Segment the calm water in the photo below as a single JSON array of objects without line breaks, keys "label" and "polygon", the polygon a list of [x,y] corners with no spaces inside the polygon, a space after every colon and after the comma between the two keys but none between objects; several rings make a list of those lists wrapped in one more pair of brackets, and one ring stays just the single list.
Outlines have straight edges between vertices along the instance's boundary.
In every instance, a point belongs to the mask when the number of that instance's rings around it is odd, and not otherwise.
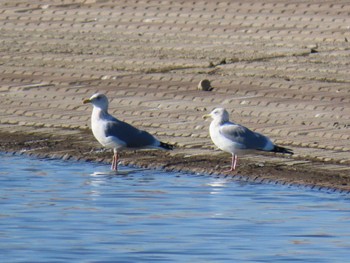
[{"label": "calm water", "polygon": [[122,176],[109,175],[109,165],[33,159],[21,156],[2,155],[0,160],[0,262],[348,262],[350,255],[350,197],[335,193],[330,194],[298,188],[271,185],[244,183],[204,176],[200,176],[149,170],[136,171]]}]

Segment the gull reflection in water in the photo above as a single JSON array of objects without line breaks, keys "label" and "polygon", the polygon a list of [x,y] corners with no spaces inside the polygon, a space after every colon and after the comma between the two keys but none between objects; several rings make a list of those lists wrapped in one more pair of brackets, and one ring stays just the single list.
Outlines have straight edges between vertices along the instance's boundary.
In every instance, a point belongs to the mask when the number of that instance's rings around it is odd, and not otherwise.
[{"label": "gull reflection in water", "polygon": [[210,192],[210,194],[218,194],[222,192],[222,190],[227,186],[225,185],[229,182],[225,179],[223,178],[215,178],[214,180],[206,184],[206,185],[211,187]]},{"label": "gull reflection in water", "polygon": [[102,186],[106,184],[106,179],[108,179],[105,175],[110,176],[105,173],[99,172],[94,172],[91,174],[89,174],[89,176],[85,183],[87,185],[91,186],[91,190],[87,193],[92,197],[98,197],[101,195],[101,191],[98,189]]},{"label": "gull reflection in water", "polygon": [[[123,180],[132,181],[135,179],[133,175],[133,174],[141,171],[144,169],[123,169],[125,170],[111,171],[96,171],[90,174],[89,175],[88,179],[86,180],[85,184],[91,186],[91,190],[87,193],[93,197],[97,197],[101,195],[101,188],[103,192],[103,188],[110,185],[110,180]],[[143,178],[140,182],[147,181],[147,178]]]}]

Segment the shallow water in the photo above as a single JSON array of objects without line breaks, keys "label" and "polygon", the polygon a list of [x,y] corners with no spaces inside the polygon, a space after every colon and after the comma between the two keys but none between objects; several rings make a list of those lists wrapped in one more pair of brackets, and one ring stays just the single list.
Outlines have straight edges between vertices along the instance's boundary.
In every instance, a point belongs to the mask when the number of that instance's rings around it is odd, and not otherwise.
[{"label": "shallow water", "polygon": [[191,175],[150,170],[136,170],[126,175],[118,176],[109,173],[109,166],[80,162],[42,160],[19,156],[0,154],[0,248],[1,262],[348,262],[350,254],[350,209],[349,196],[333,193],[318,192],[301,188],[237,182],[230,179],[221,179],[208,176]]}]

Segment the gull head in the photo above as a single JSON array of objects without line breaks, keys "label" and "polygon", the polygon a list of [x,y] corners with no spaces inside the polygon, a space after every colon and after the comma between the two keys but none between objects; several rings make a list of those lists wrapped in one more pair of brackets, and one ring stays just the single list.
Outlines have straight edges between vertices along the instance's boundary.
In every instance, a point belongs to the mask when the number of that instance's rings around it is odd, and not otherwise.
[{"label": "gull head", "polygon": [[108,107],[108,99],[105,95],[100,93],[97,93],[93,95],[88,99],[86,99],[82,102],[85,104],[90,103],[95,107],[99,108],[104,111],[107,111]]},{"label": "gull head", "polygon": [[216,108],[210,113],[203,116],[204,119],[211,118],[215,121],[220,122],[220,123],[229,121],[229,115],[227,111],[223,108]]}]

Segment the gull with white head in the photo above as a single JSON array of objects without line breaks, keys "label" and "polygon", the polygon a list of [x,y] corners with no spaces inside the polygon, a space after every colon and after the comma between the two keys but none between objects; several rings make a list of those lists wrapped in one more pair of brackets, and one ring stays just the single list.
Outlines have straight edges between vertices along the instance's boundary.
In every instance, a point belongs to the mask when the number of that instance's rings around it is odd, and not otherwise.
[{"label": "gull with white head", "polygon": [[89,98],[83,101],[84,104],[89,103],[93,104],[93,109],[91,117],[91,124],[93,135],[102,146],[113,149],[114,152],[111,169],[117,171],[119,156],[118,151],[124,149],[146,149],[144,148],[155,149],[172,150],[174,145],[162,142],[146,131],[140,130],[133,126],[125,122],[119,120],[108,113],[108,99],[104,94],[96,93]]},{"label": "gull with white head", "polygon": [[228,171],[233,171],[236,169],[237,161],[237,154],[256,150],[257,151],[262,151],[280,153],[293,154],[293,150],[279,146],[274,144],[268,137],[261,134],[253,131],[239,124],[234,123],[229,121],[229,115],[227,111],[223,108],[216,108],[209,114],[203,116],[203,118],[207,118],[211,117],[212,119],[209,130],[210,136],[214,144],[220,149],[224,151],[232,154],[231,169]]}]

